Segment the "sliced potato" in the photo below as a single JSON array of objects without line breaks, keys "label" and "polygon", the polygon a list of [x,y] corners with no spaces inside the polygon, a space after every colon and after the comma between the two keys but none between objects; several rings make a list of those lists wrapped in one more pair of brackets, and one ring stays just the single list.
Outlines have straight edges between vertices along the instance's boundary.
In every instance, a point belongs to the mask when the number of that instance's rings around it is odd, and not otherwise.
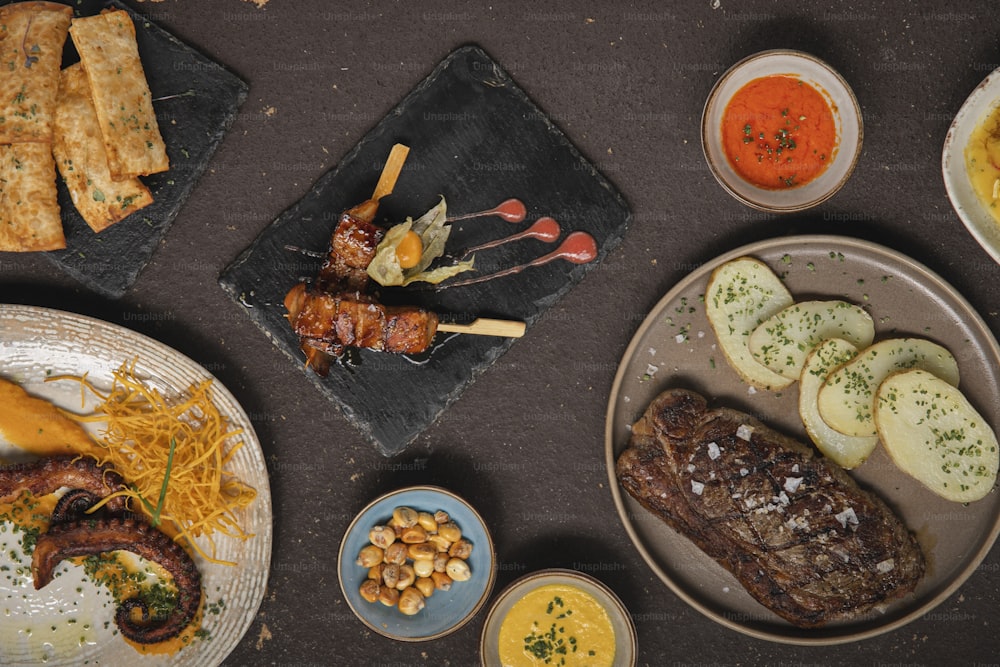
[{"label": "sliced potato", "polygon": [[817,405],[821,416],[826,423],[839,432],[853,436],[873,436],[878,432],[873,417],[876,391],[883,380],[893,372],[918,368],[925,370],[954,386],[958,386],[959,376],[957,362],[947,349],[928,340],[912,338],[898,338],[881,341],[863,350],[853,359],[831,373],[826,379],[819,392]]},{"label": "sliced potato", "polygon": [[770,370],[753,358],[747,344],[751,332],[767,319],[793,303],[793,298],[779,278],[761,261],[747,256],[724,263],[713,271],[706,288],[706,314],[724,355],[731,366],[743,380],[755,387],[766,389],[782,389],[794,381]]},{"label": "sliced potato", "polygon": [[989,425],[958,389],[927,371],[917,369],[892,374],[879,386],[875,408],[875,420],[880,438],[896,464],[935,493],[949,500],[960,502],[969,502],[980,499],[990,492],[996,482],[1000,456],[996,435]]},{"label": "sliced potato", "polygon": [[832,429],[821,417],[817,405],[819,391],[829,373],[838,367],[854,358],[858,353],[858,348],[850,342],[839,338],[830,338],[817,345],[806,357],[800,378],[798,410],[807,433],[820,451],[827,457],[842,467],[849,469],[862,464],[878,444],[878,436],[849,436]]},{"label": "sliced potato", "polygon": [[857,348],[864,348],[870,345],[874,338],[874,323],[870,315],[860,307],[844,301],[832,300],[828,301],[806,301],[793,304],[766,320],[751,333],[748,342],[749,350],[755,359],[773,371],[787,378],[799,379],[807,355],[819,344],[825,340],[833,338],[843,339]]}]

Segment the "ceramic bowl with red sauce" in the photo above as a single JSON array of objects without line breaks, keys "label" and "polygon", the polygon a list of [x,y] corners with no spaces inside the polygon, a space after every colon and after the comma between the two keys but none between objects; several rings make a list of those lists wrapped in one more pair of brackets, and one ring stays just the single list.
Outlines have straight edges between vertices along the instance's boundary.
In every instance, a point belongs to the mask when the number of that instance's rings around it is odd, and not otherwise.
[{"label": "ceramic bowl with red sauce", "polygon": [[832,67],[814,56],[794,50],[769,50],[752,55],[740,61],[722,75],[709,94],[702,117],[702,145],[707,162],[715,178],[731,195],[748,206],[767,212],[786,213],[805,210],[824,202],[842,188],[853,171],[861,152],[863,124],[859,105],[849,85]]}]

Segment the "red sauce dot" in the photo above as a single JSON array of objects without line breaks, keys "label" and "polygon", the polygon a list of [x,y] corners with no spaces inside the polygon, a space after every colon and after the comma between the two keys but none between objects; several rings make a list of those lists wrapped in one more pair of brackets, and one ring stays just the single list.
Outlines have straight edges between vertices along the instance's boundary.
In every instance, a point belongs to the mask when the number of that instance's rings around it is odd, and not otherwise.
[{"label": "red sauce dot", "polygon": [[493,210],[495,214],[507,221],[514,223],[523,221],[526,215],[526,208],[522,201],[515,198],[511,198],[504,201]]},{"label": "red sauce dot", "polygon": [[577,231],[570,234],[553,254],[564,260],[579,264],[584,264],[594,260],[597,256],[598,252],[596,241],[591,235],[585,232]]}]

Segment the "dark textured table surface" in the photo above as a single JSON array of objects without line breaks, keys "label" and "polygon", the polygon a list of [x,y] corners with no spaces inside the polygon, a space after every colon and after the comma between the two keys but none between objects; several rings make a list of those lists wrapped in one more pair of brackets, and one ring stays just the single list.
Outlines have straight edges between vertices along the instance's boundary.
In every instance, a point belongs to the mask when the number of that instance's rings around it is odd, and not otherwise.
[{"label": "dark textured table surface", "polygon": [[[680,3],[561,3],[331,2],[272,0],[260,7],[239,0],[132,2],[132,6],[247,81],[248,99],[173,226],[132,288],[116,301],[95,295],[38,256],[0,255],[0,301],[66,309],[118,323],[163,341],[203,364],[231,389],[253,420],[268,463],[274,504],[274,550],[267,592],[255,620],[227,663],[235,665],[476,665],[484,613],[449,637],[421,644],[398,643],[368,631],[345,606],[335,572],[339,541],[353,514],[378,494],[409,483],[441,484],[468,498],[486,516],[500,556],[497,591],[522,573],[545,567],[578,567],[602,579],[622,597],[637,621],[640,664],[657,665],[985,665],[1000,662],[1000,549],[994,549],[963,586],[934,611],[895,631],[860,642],[820,648],[778,645],[722,628],[681,601],[650,570],[626,535],[613,503],[604,462],[605,411],[618,361],[646,312],[692,268],[744,243],[795,233],[836,233],[875,241],[901,251],[938,272],[970,301],[996,335],[1000,334],[1000,269],[966,232],[946,197],[940,170],[941,149],[949,123],[968,94],[1000,61],[997,15],[987,2],[780,3],[703,0]],[[275,218],[294,203],[452,50],[469,43],[481,45],[624,194],[633,214],[629,232],[604,263],[557,303],[400,456],[384,459],[253,324],[217,284],[218,275]],[[777,47],[802,48],[828,61],[851,83],[864,113],[865,148],[853,177],[839,194],[810,213],[778,217],[757,213],[736,202],[717,185],[704,163],[699,140],[701,108],[713,83],[730,64],[755,51]]]}]

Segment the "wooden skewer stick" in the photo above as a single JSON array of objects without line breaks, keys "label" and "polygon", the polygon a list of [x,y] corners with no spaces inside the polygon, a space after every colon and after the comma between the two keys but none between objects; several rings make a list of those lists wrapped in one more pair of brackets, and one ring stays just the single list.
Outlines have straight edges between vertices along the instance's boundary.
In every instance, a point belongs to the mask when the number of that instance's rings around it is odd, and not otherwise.
[{"label": "wooden skewer stick", "polygon": [[448,332],[518,338],[524,335],[526,327],[525,323],[521,321],[503,320],[484,318],[478,318],[467,324],[463,324],[443,322],[439,322],[437,330],[443,332]]},{"label": "wooden skewer stick", "polygon": [[349,209],[348,213],[355,218],[370,223],[374,221],[379,205],[380,199],[390,194],[393,190],[409,151],[409,147],[402,144],[395,144],[391,150],[379,178],[371,198]]},{"label": "wooden skewer stick", "polygon": [[409,151],[409,147],[402,144],[395,144],[391,150],[371,198],[376,201],[391,193],[403,167]]}]

